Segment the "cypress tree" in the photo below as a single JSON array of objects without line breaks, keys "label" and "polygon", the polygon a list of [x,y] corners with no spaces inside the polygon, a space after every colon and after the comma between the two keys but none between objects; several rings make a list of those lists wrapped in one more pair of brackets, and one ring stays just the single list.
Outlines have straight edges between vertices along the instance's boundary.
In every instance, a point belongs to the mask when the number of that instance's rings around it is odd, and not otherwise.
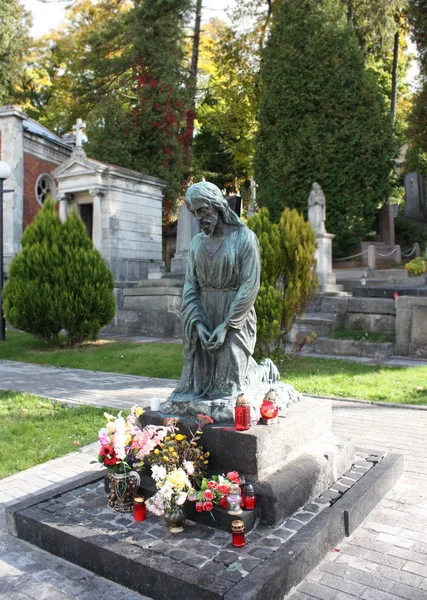
[{"label": "cypress tree", "polygon": [[362,54],[353,31],[347,22],[345,11],[339,0],[284,0],[275,12],[271,35],[265,50],[261,69],[262,91],[255,161],[255,173],[259,188],[258,200],[260,205],[268,207],[273,221],[278,221],[285,206],[294,207],[301,213],[305,213],[310,189],[313,182],[318,181],[325,192],[327,200],[327,231],[336,234],[333,250],[342,255],[358,243],[371,228],[376,210],[387,197],[394,150],[390,117],[372,74],[365,70]]},{"label": "cypress tree", "polygon": [[4,289],[4,309],[6,318],[10,324],[47,342],[53,341],[59,345],[59,332],[63,329],[68,333],[68,345],[74,346],[89,338],[95,338],[101,329],[113,319],[115,312],[115,302],[113,294],[114,280],[100,253],[96,250],[87,234],[83,223],[76,212],[71,213],[65,223],[61,223],[53,202],[47,201],[32,222],[26,229],[22,238],[22,251],[14,257],[10,267],[9,278]]}]

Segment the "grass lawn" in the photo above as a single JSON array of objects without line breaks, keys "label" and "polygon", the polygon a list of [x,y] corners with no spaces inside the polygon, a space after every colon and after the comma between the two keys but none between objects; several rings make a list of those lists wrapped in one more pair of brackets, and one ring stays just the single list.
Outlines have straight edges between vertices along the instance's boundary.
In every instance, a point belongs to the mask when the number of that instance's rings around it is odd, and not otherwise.
[{"label": "grass lawn", "polygon": [[[291,384],[300,391],[307,394],[355,398],[368,400],[415,404],[427,404],[427,367],[405,368],[366,365],[347,361],[306,357],[305,356],[286,358],[278,365],[283,381]],[[48,347],[26,334],[8,331],[6,343],[0,343],[0,359],[16,360],[60,367],[78,368],[145,376],[178,379],[181,373],[183,360],[181,354],[182,348],[180,344],[112,342],[101,341],[87,344],[76,350],[56,350]]]},{"label": "grass lawn", "polygon": [[4,477],[71,452],[84,445],[96,441],[98,430],[106,424],[103,415],[104,409],[86,406],[68,407],[27,393],[5,392],[0,390],[0,455],[2,459],[0,463],[0,478]]},{"label": "grass lawn", "polygon": [[378,332],[366,332],[358,330],[351,330],[340,328],[336,328],[330,335],[330,339],[344,339],[369,342],[382,343],[390,342],[393,343],[395,342],[395,335]]}]

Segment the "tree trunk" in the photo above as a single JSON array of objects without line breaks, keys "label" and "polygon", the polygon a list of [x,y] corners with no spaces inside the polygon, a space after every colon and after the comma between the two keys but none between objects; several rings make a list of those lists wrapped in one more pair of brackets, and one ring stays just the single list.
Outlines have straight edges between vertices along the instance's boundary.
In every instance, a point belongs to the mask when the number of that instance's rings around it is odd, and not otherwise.
[{"label": "tree trunk", "polygon": [[186,129],[187,135],[185,145],[185,157],[186,169],[189,177],[191,176],[192,164],[192,156],[193,136],[196,106],[197,81],[198,71],[198,64],[200,36],[202,9],[202,0],[197,0],[193,41],[192,57],[191,64],[189,85],[190,97],[190,105],[186,119]]},{"label": "tree trunk", "polygon": [[393,129],[395,125],[397,104],[398,80],[398,69],[399,47],[399,37],[400,33],[398,28],[394,36],[393,62],[392,73],[392,80],[391,103],[390,109],[391,115]]}]

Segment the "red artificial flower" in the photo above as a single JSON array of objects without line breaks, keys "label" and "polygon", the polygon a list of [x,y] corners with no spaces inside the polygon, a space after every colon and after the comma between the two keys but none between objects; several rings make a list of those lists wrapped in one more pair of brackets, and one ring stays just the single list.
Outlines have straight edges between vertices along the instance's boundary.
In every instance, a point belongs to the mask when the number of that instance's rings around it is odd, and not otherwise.
[{"label": "red artificial flower", "polygon": [[225,509],[227,509],[229,508],[229,504],[226,498],[222,497],[219,501],[219,506],[220,506]]},{"label": "red artificial flower", "polygon": [[208,489],[203,492],[203,496],[205,500],[207,500],[211,501],[213,499],[213,495],[212,491]]},{"label": "red artificial flower", "polygon": [[212,480],[213,481],[209,481],[208,484],[209,489],[213,490],[217,490],[219,487],[218,483]]},{"label": "red artificial flower", "polygon": [[219,485],[218,487],[218,491],[222,494],[224,495],[228,495],[230,489],[228,485]]},{"label": "red artificial flower", "polygon": [[198,512],[202,512],[204,508],[204,503],[197,501],[195,505],[196,511]]},{"label": "red artificial flower", "polygon": [[103,459],[104,464],[108,466],[113,466],[120,462],[118,458],[116,456],[113,446],[109,445],[105,445],[101,447],[100,451],[100,455]]},{"label": "red artificial flower", "polygon": [[203,511],[211,511],[213,508],[213,506],[212,502],[208,501],[207,501],[203,503]]},{"label": "red artificial flower", "polygon": [[226,478],[233,482],[237,483],[239,486],[241,483],[241,482],[239,474],[237,471],[232,471],[228,473],[227,472]]}]

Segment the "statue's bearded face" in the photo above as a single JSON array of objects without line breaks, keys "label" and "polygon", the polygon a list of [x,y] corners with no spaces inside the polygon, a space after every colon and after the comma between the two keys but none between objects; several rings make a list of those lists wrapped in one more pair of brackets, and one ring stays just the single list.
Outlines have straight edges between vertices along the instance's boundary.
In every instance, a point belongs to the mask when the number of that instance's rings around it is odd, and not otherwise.
[{"label": "statue's bearded face", "polygon": [[212,235],[215,229],[219,219],[219,213],[217,209],[207,204],[202,201],[195,199],[191,204],[191,210],[195,217],[199,223],[203,232],[208,236]]}]

